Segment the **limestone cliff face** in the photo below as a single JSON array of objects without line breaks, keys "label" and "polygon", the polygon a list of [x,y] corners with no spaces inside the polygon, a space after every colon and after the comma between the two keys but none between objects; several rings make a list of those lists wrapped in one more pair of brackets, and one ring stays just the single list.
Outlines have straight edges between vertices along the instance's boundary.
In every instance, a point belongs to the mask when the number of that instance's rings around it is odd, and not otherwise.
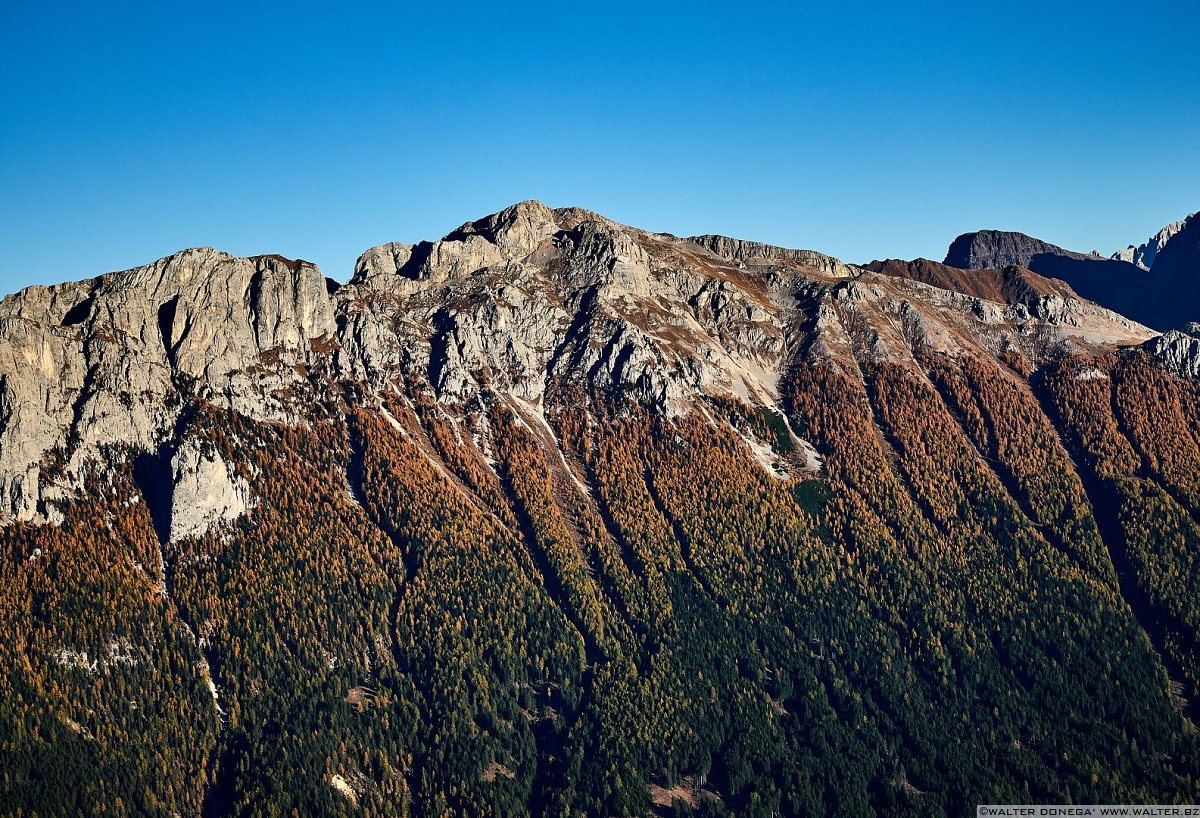
[{"label": "limestone cliff face", "polygon": [[1147,342],[1145,346],[1148,352],[1158,360],[1166,370],[1180,377],[1191,379],[1200,379],[1200,324],[1191,323],[1182,330],[1172,330]]},{"label": "limestone cliff face", "polygon": [[252,501],[246,481],[233,474],[218,452],[205,452],[195,441],[188,440],[175,452],[170,465],[172,484],[169,527],[169,540],[173,542],[202,535],[215,526],[235,519],[243,514]]},{"label": "limestone cliff face", "polygon": [[778,403],[777,377],[802,358],[820,358],[849,371],[867,359],[887,359],[919,368],[919,354],[1017,355],[1034,365],[1062,347],[1142,343],[1155,333],[1028,271],[1006,274],[995,293],[919,268],[864,269],[815,253],[714,236],[681,239],[622,226],[588,211],[524,202],[455,230],[440,241],[376,246],[361,255],[351,282],[338,288],[309,263],[276,257],[236,258],[209,248],[187,250],[149,265],[79,283],[29,288],[0,302],[0,514],[11,519],[52,518],[55,503],[77,491],[88,466],[141,452],[175,451],[171,537],[186,536],[236,516],[249,501],[223,463],[197,456],[173,435],[182,408],[200,400],[259,419],[297,422],[342,384],[354,382],[364,395],[416,389],[432,394],[448,412],[468,411],[485,399],[513,400],[537,412],[603,395],[651,405],[665,414],[687,412],[707,396],[732,396],[757,405]]},{"label": "limestone cliff face", "polygon": [[[0,496],[7,514],[28,519],[39,512],[39,503],[71,489],[82,466],[112,446],[152,451],[173,428],[184,397],[199,397],[256,417],[283,417],[287,409],[278,401],[279,392],[305,379],[300,368],[315,361],[314,341],[334,336],[333,310],[324,278],[313,265],[270,257],[241,259],[207,248],[184,251],[150,265],[76,284],[30,288],[0,302]],[[63,461],[65,476],[59,488],[41,485],[42,466],[54,456]]]}]

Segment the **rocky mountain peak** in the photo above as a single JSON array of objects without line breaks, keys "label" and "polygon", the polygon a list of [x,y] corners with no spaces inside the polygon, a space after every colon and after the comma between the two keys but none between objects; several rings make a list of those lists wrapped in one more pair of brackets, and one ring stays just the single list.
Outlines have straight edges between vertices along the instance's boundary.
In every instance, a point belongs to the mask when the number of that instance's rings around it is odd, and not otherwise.
[{"label": "rocky mountain peak", "polygon": [[0,512],[15,518],[53,517],[53,504],[77,491],[87,465],[125,451],[172,455],[176,422],[185,407],[199,400],[258,420],[297,423],[349,383],[367,395],[424,393],[453,415],[488,402],[505,401],[532,423],[555,407],[578,406],[594,398],[638,403],[669,415],[689,412],[715,397],[778,407],[780,375],[804,360],[818,359],[849,373],[869,361],[890,360],[920,371],[919,354],[1018,356],[1036,365],[1056,346],[1143,342],[1153,333],[1025,269],[980,273],[973,285],[934,267],[859,268],[818,253],[711,235],[683,239],[624,226],[589,211],[523,202],[454,230],[439,241],[379,245],[361,255],[349,284],[334,288],[311,263],[269,255],[241,259],[208,247],[185,250],[142,267],[56,287],[33,287],[0,301]]},{"label": "rocky mountain peak", "polygon": [[1036,256],[1047,255],[1082,260],[1100,258],[1095,253],[1087,254],[1070,251],[1019,232],[988,230],[980,230],[958,236],[949,247],[944,263],[950,266],[966,269],[1000,269],[1013,265],[1028,268]]},{"label": "rocky mountain peak", "polygon": [[1145,343],[1144,348],[1161,363],[1166,370],[1180,377],[1200,380],[1200,323],[1191,322],[1180,329],[1173,329]]},{"label": "rocky mountain peak", "polygon": [[435,278],[441,280],[503,263],[522,261],[554,236],[577,230],[582,224],[593,223],[603,228],[617,228],[616,224],[594,213],[578,208],[551,209],[538,201],[530,200],[518,203],[485,218],[466,223],[435,242],[426,241],[415,244],[390,243],[371,248],[358,259],[352,283],[372,282],[373,286],[389,288],[386,277],[395,276],[412,281]]},{"label": "rocky mountain peak", "polygon": [[516,257],[532,252],[541,242],[561,229],[561,223],[557,213],[536,200],[528,200],[513,205],[497,213],[479,220],[467,223],[446,237],[446,241],[463,240],[472,235],[479,235],[511,256]]},{"label": "rocky mountain peak", "polygon": [[[1200,270],[1200,214],[1194,214],[1183,221],[1171,235],[1169,240],[1163,243],[1155,256],[1151,272],[1157,277],[1161,276],[1181,297],[1196,293],[1195,282],[1197,274]],[[1196,320],[1194,315],[1185,320]]]},{"label": "rocky mountain peak", "polygon": [[1143,270],[1149,271],[1152,267],[1158,253],[1168,242],[1171,238],[1182,230],[1193,214],[1185,218],[1166,225],[1147,241],[1138,246],[1130,245],[1125,248],[1114,253],[1111,258],[1133,264]]}]

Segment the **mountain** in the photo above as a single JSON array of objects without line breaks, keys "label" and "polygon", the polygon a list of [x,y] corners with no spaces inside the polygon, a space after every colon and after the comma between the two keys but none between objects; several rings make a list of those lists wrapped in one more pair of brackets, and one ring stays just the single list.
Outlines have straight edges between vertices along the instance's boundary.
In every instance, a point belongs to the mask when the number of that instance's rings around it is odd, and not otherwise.
[{"label": "mountain", "polygon": [[1200,314],[1200,215],[1194,215],[1185,220],[1183,225],[1159,251],[1154,260],[1150,275],[1155,282],[1155,288],[1162,296],[1162,326],[1173,328],[1183,327],[1186,323],[1195,322]]},{"label": "mountain", "polygon": [[[1019,233],[986,230],[961,235],[951,243],[945,261],[947,265],[968,270],[1000,268],[1010,265],[1022,266],[1049,278],[1062,280],[1081,296],[1106,306],[1145,325],[1161,330],[1169,330],[1200,318],[1200,290],[1189,286],[1200,266],[1193,255],[1186,260],[1182,250],[1164,267],[1148,270],[1117,253],[1112,259],[1070,251]],[[1143,261],[1160,256],[1152,241],[1137,258]],[[1175,235],[1186,232],[1182,226]],[[1159,236],[1171,231],[1169,226]],[[1188,242],[1184,237],[1181,248]]]},{"label": "mountain", "polygon": [[1132,245],[1113,254],[1110,258],[1133,264],[1144,270],[1150,270],[1158,253],[1176,233],[1180,232],[1188,220],[1184,219],[1168,224],[1146,242],[1136,247]]},{"label": "mountain", "polygon": [[982,230],[960,235],[950,245],[944,263],[950,266],[968,269],[1002,268],[1011,265],[1029,267],[1035,258],[1047,256],[1083,261],[1100,259],[1096,254],[1083,254],[1067,250],[1021,233],[990,230]]},{"label": "mountain", "polygon": [[626,227],[587,211],[524,202],[426,243],[381,245],[364,253],[344,286],[302,261],[189,249],[144,267],[53,287],[30,287],[0,303],[0,683],[1,813],[633,815],[959,814],[980,802],[1193,802],[1200,793],[1200,747],[1191,701],[1200,682],[1200,493],[1200,352],[1186,333],[1163,336],[1024,266],[972,271],[924,260],[850,265],[818,253],[711,235],[682,238]]}]

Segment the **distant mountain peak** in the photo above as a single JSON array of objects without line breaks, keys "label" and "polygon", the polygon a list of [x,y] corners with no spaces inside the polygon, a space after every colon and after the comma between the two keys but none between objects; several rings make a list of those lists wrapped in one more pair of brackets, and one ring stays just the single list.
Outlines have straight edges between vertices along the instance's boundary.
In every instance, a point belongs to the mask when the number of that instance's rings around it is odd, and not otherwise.
[{"label": "distant mountain peak", "polygon": [[1035,257],[1041,255],[1050,255],[1082,260],[1101,258],[1096,253],[1087,254],[1071,251],[1019,232],[991,230],[981,230],[959,235],[951,244],[944,262],[945,264],[963,269],[1000,269],[1012,265],[1028,268]]},{"label": "distant mountain peak", "polygon": [[982,230],[960,235],[949,245],[945,265],[966,270],[1001,269],[1010,265],[1024,267],[1046,277],[1064,281],[1078,294],[1143,324],[1161,331],[1177,327],[1200,316],[1200,289],[1194,284],[1200,271],[1200,219],[1191,217],[1166,227],[1144,245],[1126,249],[1107,259],[1094,252],[1089,254],[1075,252],[1017,232]]},{"label": "distant mountain peak", "polygon": [[1182,230],[1188,221],[1194,214],[1190,214],[1187,218],[1172,222],[1161,229],[1152,237],[1145,242],[1137,246],[1131,245],[1112,254],[1111,258],[1133,264],[1138,267],[1147,271],[1151,269],[1157,255],[1170,239]]}]

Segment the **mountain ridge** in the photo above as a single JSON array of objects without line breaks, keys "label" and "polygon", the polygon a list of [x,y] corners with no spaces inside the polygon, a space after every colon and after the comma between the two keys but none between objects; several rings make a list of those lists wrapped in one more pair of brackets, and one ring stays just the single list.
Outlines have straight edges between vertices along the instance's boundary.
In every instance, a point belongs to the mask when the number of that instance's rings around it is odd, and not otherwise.
[{"label": "mountain ridge", "polygon": [[1131,263],[1140,268],[1148,271],[1152,269],[1153,263],[1158,253],[1170,240],[1177,233],[1185,227],[1187,221],[1196,214],[1189,214],[1187,217],[1167,224],[1145,242],[1137,246],[1129,245],[1125,248],[1114,253],[1110,258]]},{"label": "mountain ridge", "polygon": [[[1200,267],[1200,252],[1185,253],[1182,249],[1189,241],[1189,226],[1198,220],[1190,217],[1165,228],[1143,248],[1140,255],[1119,252],[1106,259],[1096,253],[1084,254],[1065,249],[1021,233],[985,230],[959,235],[950,246],[944,264],[965,269],[985,269],[1017,264],[1047,277],[1064,280],[1080,295],[1161,331],[1178,328],[1200,316],[1200,304],[1191,283]],[[1147,258],[1156,261],[1164,250],[1167,254],[1167,263],[1146,267]],[[1168,250],[1174,242],[1178,250]]]},{"label": "mountain ridge", "polygon": [[[536,405],[552,388],[619,389],[674,413],[700,394],[728,394],[753,403],[777,405],[779,373],[811,352],[849,364],[857,353],[912,360],[910,333],[944,352],[976,346],[978,335],[986,348],[1029,346],[1018,328],[1039,325],[1063,341],[1141,343],[1151,333],[1046,281],[995,304],[961,292],[924,290],[918,275],[896,279],[816,253],[711,235],[680,239],[626,227],[579,208],[552,209],[526,201],[462,226],[437,242],[381,245],[363,252],[351,281],[334,288],[315,265],[270,254],[241,259],[211,248],[190,248],[141,267],[57,287],[30,287],[0,302],[0,361],[6,421],[0,435],[0,491],[10,515],[30,519],[59,489],[42,490],[39,461],[60,450],[70,475],[108,444],[152,448],[171,427],[179,400],[191,394],[258,418],[294,418],[296,392],[314,389],[311,377],[363,380],[378,389],[402,371],[427,380],[438,398],[470,403],[483,385]],[[835,305],[854,302],[882,322],[869,338],[848,336]],[[898,333],[883,316],[891,310],[904,310],[907,327]],[[17,377],[33,362],[38,378]],[[978,327],[960,327],[965,313]],[[1034,273],[1012,275],[1028,283]]]},{"label": "mountain ridge", "polygon": [[980,803],[1192,803],[1199,794],[1200,744],[1193,722],[1200,670],[1200,345],[1193,329],[1161,335],[1026,267],[968,271],[925,260],[848,265],[822,255],[718,237],[679,238],[623,226],[586,212],[524,202],[426,243],[381,245],[364,253],[350,282],[333,288],[313,264],[192,249],[128,271],[0,301],[0,681],[1,813],[30,814],[630,816],[961,815]]},{"label": "mountain ridge", "polygon": [[944,261],[945,265],[967,269],[1003,268],[1012,265],[1028,267],[1034,258],[1041,255],[1057,256],[1079,260],[1099,259],[1098,253],[1087,254],[1071,251],[1018,232],[993,230],[981,230],[962,234],[951,243]]}]

